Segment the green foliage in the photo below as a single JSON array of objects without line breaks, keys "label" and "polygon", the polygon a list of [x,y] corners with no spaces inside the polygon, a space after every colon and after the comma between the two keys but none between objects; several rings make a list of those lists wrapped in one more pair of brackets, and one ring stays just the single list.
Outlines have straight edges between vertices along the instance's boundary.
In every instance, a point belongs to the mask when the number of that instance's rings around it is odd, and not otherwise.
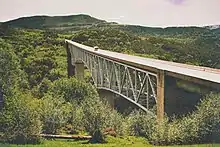
[{"label": "green foliage", "polygon": [[155,116],[150,115],[145,113],[141,111],[135,111],[133,112],[128,116],[126,120],[127,124],[128,130],[129,135],[136,136],[142,136],[148,138],[149,138],[149,134],[152,134],[152,126],[153,128],[156,122]]},{"label": "green foliage", "polygon": [[40,140],[40,134],[42,125],[40,119],[39,101],[35,99],[34,99],[29,95],[23,95],[18,93],[18,94],[14,93],[13,97],[7,97],[6,99],[5,106],[0,116],[0,122],[1,126],[0,128],[3,133],[4,131],[4,136],[3,136],[5,141],[15,143],[21,144],[30,143],[38,143]]},{"label": "green foliage", "polygon": [[69,121],[71,125],[70,132],[76,133],[76,134],[81,132],[85,132],[84,123],[82,122],[84,122],[83,118],[84,120],[84,115],[83,108],[79,105],[77,101],[73,101],[71,102],[72,106],[72,113],[70,121]]},{"label": "green foliage", "polygon": [[82,103],[83,117],[83,123],[86,130],[87,131],[92,135],[97,131],[99,130],[99,131],[103,132],[105,128],[113,128],[116,132],[119,136],[120,135],[123,133],[122,126],[123,120],[122,116],[121,116],[107,104],[103,103],[98,97],[92,97],[94,98],[87,99]]},{"label": "green foliage", "polygon": [[52,96],[48,94],[42,98],[42,111],[41,115],[43,124],[43,133],[48,134],[57,134],[62,127],[66,125],[71,116],[71,111],[72,107],[70,103],[66,102],[65,103],[65,99],[58,95],[56,96]]},{"label": "green foliage", "polygon": [[54,81],[53,85],[51,86],[50,91],[55,95],[63,95],[64,99],[67,101],[71,101],[73,100],[78,102],[79,103],[84,99],[88,97],[89,98],[97,97],[98,95],[98,94],[95,88],[90,84],[88,84],[82,81],[80,81],[74,78],[64,78]]},{"label": "green foliage", "polygon": [[170,123],[166,117],[163,122],[159,123],[158,123],[152,127],[152,132],[149,136],[149,141],[153,144],[159,145],[180,144],[205,143],[204,142],[216,141],[216,139],[218,139],[220,135],[218,131],[220,120],[220,100],[219,102],[220,95],[211,93],[211,94],[206,96],[206,97],[198,106],[196,111],[182,118],[178,119],[173,119]]},{"label": "green foliage", "polygon": [[5,41],[0,38],[0,87],[2,87],[5,94],[6,93],[7,95],[7,90],[8,92],[9,88],[15,87],[16,84],[22,85],[23,83],[23,87],[25,84],[25,78],[22,72],[19,67],[20,67],[19,62],[19,61],[18,57],[17,57],[12,49],[12,46],[9,44],[5,43]]}]

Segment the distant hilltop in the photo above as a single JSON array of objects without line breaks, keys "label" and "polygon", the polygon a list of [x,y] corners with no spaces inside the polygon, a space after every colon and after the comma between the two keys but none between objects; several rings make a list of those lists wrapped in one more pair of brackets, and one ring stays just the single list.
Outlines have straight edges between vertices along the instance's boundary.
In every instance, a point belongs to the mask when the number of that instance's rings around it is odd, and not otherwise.
[{"label": "distant hilltop", "polygon": [[63,27],[68,27],[80,25],[90,25],[94,24],[105,23],[106,21],[98,19],[95,18],[88,15],[82,14],[78,14],[80,15],[59,16],[39,16],[23,17],[5,22],[2,22],[3,25],[7,25],[13,27],[25,28],[36,29],[50,28]]}]

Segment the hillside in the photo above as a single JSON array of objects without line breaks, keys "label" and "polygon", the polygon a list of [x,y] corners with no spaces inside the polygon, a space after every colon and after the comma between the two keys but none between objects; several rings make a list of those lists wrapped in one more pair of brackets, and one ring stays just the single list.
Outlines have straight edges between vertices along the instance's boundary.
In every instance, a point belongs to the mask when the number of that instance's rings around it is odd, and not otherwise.
[{"label": "hillside", "polygon": [[[81,15],[59,16],[41,16],[25,17],[2,23],[1,28],[15,27],[22,28],[34,28],[47,30],[49,29],[64,34],[73,35],[75,40],[81,43],[84,43],[88,45],[97,45],[105,49],[110,49],[114,51],[131,53],[144,56],[184,63],[219,68],[220,68],[220,29],[218,26],[195,27],[178,27],[156,28],[133,25],[124,25],[97,19],[88,15],[79,14]],[[0,34],[4,34],[5,29],[1,29]]]},{"label": "hillside", "polygon": [[79,15],[61,16],[40,16],[24,17],[1,23],[4,25],[8,25],[12,27],[27,28],[37,29],[61,27],[77,26],[81,25],[79,26],[91,25],[101,23],[105,23],[105,21],[97,19],[88,15],[80,14]]}]

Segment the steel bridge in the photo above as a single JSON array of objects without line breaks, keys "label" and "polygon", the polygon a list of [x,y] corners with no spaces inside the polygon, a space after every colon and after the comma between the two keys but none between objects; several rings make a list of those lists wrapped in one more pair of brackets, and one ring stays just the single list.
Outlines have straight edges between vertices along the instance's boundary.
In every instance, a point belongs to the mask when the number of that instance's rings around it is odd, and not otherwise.
[{"label": "steel bridge", "polygon": [[157,115],[158,119],[162,119],[164,114],[164,78],[166,75],[177,78],[185,80],[216,89],[220,91],[220,70],[204,67],[195,66],[177,63],[172,62],[140,57],[119,53],[109,51],[83,45],[69,40],[65,40],[65,44],[67,52],[68,70],[68,76],[76,75],[78,79],[84,79],[84,65],[90,70],[95,86],[99,89],[104,89],[110,91],[119,95],[146,111],[153,113],[151,110],[155,105],[157,109]]}]

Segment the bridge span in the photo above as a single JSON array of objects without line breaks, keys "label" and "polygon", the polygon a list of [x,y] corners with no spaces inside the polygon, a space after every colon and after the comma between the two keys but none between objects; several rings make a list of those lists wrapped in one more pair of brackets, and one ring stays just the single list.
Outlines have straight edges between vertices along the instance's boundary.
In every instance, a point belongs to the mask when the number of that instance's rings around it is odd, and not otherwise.
[{"label": "bridge span", "polygon": [[157,110],[157,115],[158,119],[162,119],[164,114],[164,90],[165,76],[169,76],[188,81],[214,89],[220,92],[220,69],[215,69],[172,62],[135,56],[98,49],[80,44],[69,40],[65,40],[65,44],[67,52],[68,70],[68,76],[76,75],[77,78],[82,79],[84,76],[84,64],[90,71],[96,87],[99,89],[103,89],[108,90],[121,96],[135,104],[142,109],[151,113],[154,106],[156,106]]}]

